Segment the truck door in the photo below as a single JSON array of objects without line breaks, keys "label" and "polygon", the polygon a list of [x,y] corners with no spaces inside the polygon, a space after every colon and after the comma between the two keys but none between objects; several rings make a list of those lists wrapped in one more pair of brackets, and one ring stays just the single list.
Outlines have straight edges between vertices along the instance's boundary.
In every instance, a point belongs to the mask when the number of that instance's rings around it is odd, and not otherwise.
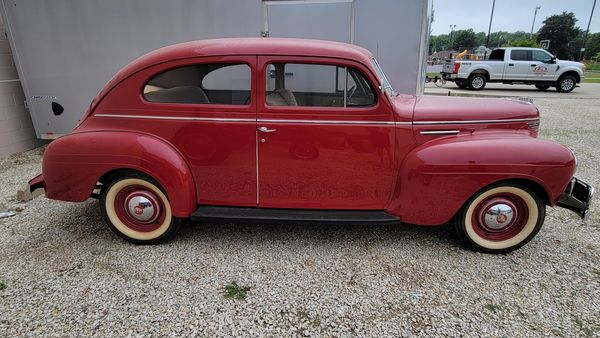
[{"label": "truck door", "polygon": [[532,50],[532,60],[530,64],[530,71],[529,76],[530,80],[543,81],[555,81],[555,76],[558,66],[556,62],[552,63],[552,55],[544,51],[540,50]]},{"label": "truck door", "polygon": [[504,69],[504,73],[503,80],[527,80],[528,78],[531,66],[531,51],[529,50],[516,49],[512,49],[508,58],[507,57],[506,65]]}]

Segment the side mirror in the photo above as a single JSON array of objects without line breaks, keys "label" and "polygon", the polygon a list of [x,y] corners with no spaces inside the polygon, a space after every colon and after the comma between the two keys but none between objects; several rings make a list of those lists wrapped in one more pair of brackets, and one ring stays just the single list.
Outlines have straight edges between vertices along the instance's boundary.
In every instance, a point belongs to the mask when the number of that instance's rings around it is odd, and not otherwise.
[{"label": "side mirror", "polygon": [[553,64],[556,63],[556,59],[557,60],[555,56],[553,56],[550,61],[549,63]]}]

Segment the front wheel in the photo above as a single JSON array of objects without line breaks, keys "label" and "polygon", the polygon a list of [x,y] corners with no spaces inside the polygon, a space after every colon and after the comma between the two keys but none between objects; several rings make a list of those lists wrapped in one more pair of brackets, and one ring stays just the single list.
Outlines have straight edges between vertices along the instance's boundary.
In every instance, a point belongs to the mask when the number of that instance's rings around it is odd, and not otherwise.
[{"label": "front wheel", "polygon": [[576,86],[576,80],[573,76],[567,75],[566,76],[562,76],[557,82],[557,83],[556,87],[557,91],[564,93],[568,93],[572,91]]},{"label": "front wheel", "polygon": [[112,231],[124,239],[137,244],[157,244],[163,242],[176,233],[182,221],[172,215],[170,203],[160,184],[153,179],[140,173],[133,172],[113,178],[101,189],[100,204],[102,215]]},{"label": "front wheel", "polygon": [[486,76],[483,74],[474,74],[469,77],[468,82],[468,87],[473,90],[481,90],[485,87],[487,80]]},{"label": "front wheel", "polygon": [[506,253],[518,249],[530,241],[539,231],[544,221],[545,215],[545,206],[541,198],[528,188],[517,184],[497,184],[484,189],[468,201],[456,217],[455,228],[458,237],[466,246],[480,252],[493,253]]}]

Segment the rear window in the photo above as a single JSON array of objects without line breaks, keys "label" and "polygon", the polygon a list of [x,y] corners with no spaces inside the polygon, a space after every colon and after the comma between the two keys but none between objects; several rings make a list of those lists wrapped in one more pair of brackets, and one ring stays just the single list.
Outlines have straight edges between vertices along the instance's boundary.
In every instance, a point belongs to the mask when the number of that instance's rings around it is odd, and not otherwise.
[{"label": "rear window", "polygon": [[497,49],[495,50],[494,50],[490,53],[489,60],[502,61],[504,60],[505,52],[505,50],[503,49]]},{"label": "rear window", "polygon": [[218,64],[201,64],[181,67],[172,69],[159,74],[147,82],[143,90],[143,96],[148,102],[171,103],[208,104],[243,105],[249,104],[251,96],[251,68],[245,64]]},{"label": "rear window", "polygon": [[511,53],[511,60],[520,61],[526,61],[530,60],[530,51],[526,50],[512,50]]}]

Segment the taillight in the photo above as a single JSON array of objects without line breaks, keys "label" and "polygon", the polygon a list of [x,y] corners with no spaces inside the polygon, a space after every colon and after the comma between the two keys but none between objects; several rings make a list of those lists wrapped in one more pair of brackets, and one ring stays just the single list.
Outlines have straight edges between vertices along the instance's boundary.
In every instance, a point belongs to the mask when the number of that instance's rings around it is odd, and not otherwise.
[{"label": "taillight", "polygon": [[456,62],[454,63],[453,74],[457,74],[460,67],[460,63],[458,62]]}]

